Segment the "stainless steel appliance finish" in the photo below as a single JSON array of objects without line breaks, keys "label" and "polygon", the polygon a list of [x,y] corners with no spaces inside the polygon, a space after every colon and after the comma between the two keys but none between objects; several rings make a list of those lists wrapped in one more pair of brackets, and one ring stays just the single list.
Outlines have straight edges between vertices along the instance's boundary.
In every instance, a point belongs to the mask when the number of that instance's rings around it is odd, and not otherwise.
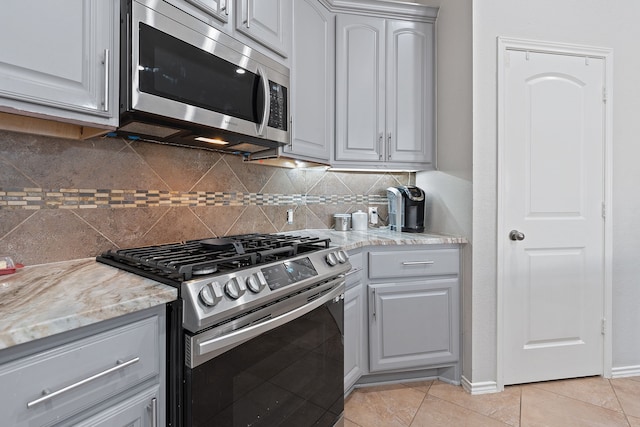
[{"label": "stainless steel appliance finish", "polygon": [[391,230],[407,232],[423,232],[425,220],[425,203],[426,199],[425,192],[417,186],[400,186],[387,188],[387,192],[389,207],[389,223]]},{"label": "stainless steel appliance finish", "polygon": [[178,314],[181,323],[173,326],[173,342],[169,344],[173,370],[171,385],[180,389],[180,396],[173,398],[175,408],[169,411],[169,425],[250,425],[261,420],[261,425],[332,426],[341,424],[343,408],[344,320],[344,276],[351,267],[346,252],[330,244],[330,239],[282,234],[249,234],[106,252],[97,260],[175,286],[179,289]]},{"label": "stainless steel appliance finish", "polygon": [[289,71],[286,67],[162,0],[122,0],[121,71],[121,122],[118,133],[129,137],[170,144],[185,145],[243,154],[255,153],[289,143]]},{"label": "stainless steel appliance finish", "polygon": [[389,226],[392,231],[401,231],[402,229],[403,218],[402,215],[402,195],[397,187],[388,187],[387,190],[388,207],[389,221]]}]

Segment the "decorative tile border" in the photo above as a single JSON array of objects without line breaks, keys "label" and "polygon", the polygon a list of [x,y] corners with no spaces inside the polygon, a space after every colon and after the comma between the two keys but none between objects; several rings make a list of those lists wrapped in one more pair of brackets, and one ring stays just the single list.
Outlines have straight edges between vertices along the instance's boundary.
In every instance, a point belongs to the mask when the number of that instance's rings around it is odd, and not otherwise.
[{"label": "decorative tile border", "polygon": [[330,204],[334,205],[349,204],[382,205],[387,204],[387,198],[379,195],[330,195],[276,194],[221,192],[187,192],[148,190],[90,189],[51,189],[29,188],[0,188],[0,210],[17,209],[28,210],[51,209],[129,208],[166,206],[175,207],[238,206],[280,206],[322,204]]}]

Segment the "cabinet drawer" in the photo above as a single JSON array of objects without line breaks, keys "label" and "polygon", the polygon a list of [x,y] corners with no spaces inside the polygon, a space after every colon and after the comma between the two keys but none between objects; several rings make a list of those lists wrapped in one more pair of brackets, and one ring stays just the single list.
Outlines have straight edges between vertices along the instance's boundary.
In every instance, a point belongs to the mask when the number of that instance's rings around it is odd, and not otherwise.
[{"label": "cabinet drawer", "polygon": [[158,374],[160,369],[159,350],[159,324],[156,316],[70,343],[0,366],[0,382],[3,386],[0,390],[0,417],[5,425],[18,426],[50,425],[82,411]]},{"label": "cabinet drawer", "polygon": [[373,251],[369,252],[369,278],[374,279],[430,276],[435,275],[443,275],[458,274],[459,270],[459,251],[455,248],[450,249],[419,250],[411,251]]}]

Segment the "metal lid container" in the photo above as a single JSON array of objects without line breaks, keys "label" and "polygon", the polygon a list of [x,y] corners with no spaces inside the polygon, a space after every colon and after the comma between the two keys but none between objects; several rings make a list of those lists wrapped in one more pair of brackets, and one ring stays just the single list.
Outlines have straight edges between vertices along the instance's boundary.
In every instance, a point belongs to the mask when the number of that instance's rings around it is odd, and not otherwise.
[{"label": "metal lid container", "polygon": [[335,224],[334,227],[336,231],[348,231],[350,228],[351,215],[349,214],[334,214],[334,220]]}]

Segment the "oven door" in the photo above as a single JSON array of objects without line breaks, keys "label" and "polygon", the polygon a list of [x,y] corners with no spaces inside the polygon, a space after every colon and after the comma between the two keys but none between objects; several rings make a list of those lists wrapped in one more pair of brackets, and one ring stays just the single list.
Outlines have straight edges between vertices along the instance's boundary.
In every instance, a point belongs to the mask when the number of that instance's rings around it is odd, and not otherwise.
[{"label": "oven door", "polygon": [[186,337],[188,352],[222,352],[211,359],[193,367],[185,366],[185,426],[289,426],[293,427],[342,425],[342,415],[344,406],[343,389],[343,327],[344,281],[339,284],[316,298],[288,311],[229,334],[212,338]]},{"label": "oven door", "polygon": [[288,72],[286,68],[167,3],[141,0],[132,2],[131,16],[126,37],[129,42],[127,86],[127,110],[133,114],[141,112],[184,122],[193,123],[258,138],[264,138],[282,143],[289,143],[288,124]]}]

